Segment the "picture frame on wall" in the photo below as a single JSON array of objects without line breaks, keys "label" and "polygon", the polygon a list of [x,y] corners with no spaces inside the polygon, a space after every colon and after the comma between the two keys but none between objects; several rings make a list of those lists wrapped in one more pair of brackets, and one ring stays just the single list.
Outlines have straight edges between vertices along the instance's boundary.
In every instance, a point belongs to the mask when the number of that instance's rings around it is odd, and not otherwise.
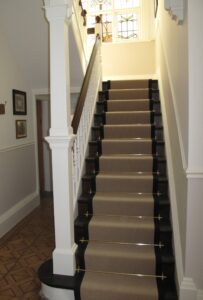
[{"label": "picture frame on wall", "polygon": [[154,0],[154,15],[156,19],[158,8],[158,0]]},{"label": "picture frame on wall", "polygon": [[25,120],[16,120],[16,139],[25,138],[27,137],[27,121]]},{"label": "picture frame on wall", "polygon": [[16,115],[26,115],[27,113],[27,101],[26,92],[13,89],[12,91],[13,97],[13,114]]}]

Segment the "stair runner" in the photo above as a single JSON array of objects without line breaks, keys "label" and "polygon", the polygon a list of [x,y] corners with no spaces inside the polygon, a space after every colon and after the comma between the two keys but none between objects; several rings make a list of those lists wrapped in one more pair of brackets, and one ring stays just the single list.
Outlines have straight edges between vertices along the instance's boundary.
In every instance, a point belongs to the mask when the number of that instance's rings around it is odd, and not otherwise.
[{"label": "stair runner", "polygon": [[131,80],[129,81],[114,81],[103,83],[104,90],[100,95],[95,116],[95,124],[92,129],[92,140],[90,144],[90,155],[87,159],[87,173],[83,179],[83,193],[79,200],[79,215],[75,223],[76,241],[79,245],[77,256],[77,269],[83,276],[80,288],[80,300],[168,300],[177,299],[174,278],[174,258],[172,248],[172,234],[170,220],[170,205],[168,197],[168,192],[166,172],[166,162],[164,154],[164,142],[157,80]]}]

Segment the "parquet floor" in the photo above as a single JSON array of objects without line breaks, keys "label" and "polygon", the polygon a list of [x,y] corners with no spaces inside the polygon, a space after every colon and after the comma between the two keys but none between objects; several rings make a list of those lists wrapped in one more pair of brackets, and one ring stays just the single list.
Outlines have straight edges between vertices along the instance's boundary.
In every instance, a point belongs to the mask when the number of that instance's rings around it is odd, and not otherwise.
[{"label": "parquet floor", "polygon": [[37,271],[40,265],[45,261],[50,258],[54,247],[54,236],[53,213],[53,205],[51,197],[44,197],[41,201],[41,205],[36,209],[5,236],[0,241],[0,300],[23,300],[25,299],[36,300],[43,299],[39,296],[40,286],[40,282],[37,275]]}]

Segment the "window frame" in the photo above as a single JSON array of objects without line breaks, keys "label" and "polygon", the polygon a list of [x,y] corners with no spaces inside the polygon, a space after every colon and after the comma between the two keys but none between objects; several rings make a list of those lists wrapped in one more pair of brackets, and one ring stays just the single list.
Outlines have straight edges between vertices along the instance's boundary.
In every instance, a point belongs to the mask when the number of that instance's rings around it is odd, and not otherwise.
[{"label": "window frame", "polygon": [[[101,10],[95,11],[90,11],[90,0],[86,0],[87,6],[86,4],[87,12],[87,18],[91,16],[95,17],[102,14],[103,15],[112,15],[112,41],[108,41],[113,43],[126,42],[133,42],[140,41],[142,38],[142,0],[140,0],[140,4],[139,7],[127,8],[115,8],[115,0],[112,0],[112,9]],[[118,34],[118,25],[117,16],[120,14],[128,14],[130,13],[134,13],[137,15],[138,25],[138,37],[134,38],[119,38],[117,32]]]}]

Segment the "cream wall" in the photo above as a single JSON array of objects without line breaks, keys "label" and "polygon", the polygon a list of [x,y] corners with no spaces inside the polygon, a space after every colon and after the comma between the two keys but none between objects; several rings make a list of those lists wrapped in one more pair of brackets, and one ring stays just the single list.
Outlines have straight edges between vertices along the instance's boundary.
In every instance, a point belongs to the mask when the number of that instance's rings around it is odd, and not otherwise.
[{"label": "cream wall", "polygon": [[203,208],[203,140],[202,136],[203,122],[202,80],[203,60],[203,39],[200,28],[203,28],[203,4],[202,0],[188,0],[188,18],[189,28],[188,33],[189,55],[189,130],[188,138],[189,136],[188,166],[187,173],[188,181],[187,226],[185,272],[187,277],[192,278],[194,284],[199,291],[201,295],[200,299],[203,299],[203,240],[199,235],[203,226],[202,216]]},{"label": "cream wall", "polygon": [[103,79],[107,80],[114,78],[134,78],[138,76],[144,76],[148,77],[155,73],[155,41],[151,41],[147,42],[139,42],[117,43],[102,43],[102,65]]},{"label": "cream wall", "polygon": [[174,181],[180,183],[175,185],[175,198],[170,200],[174,201],[174,211],[176,206],[178,210],[177,213],[180,230],[181,248],[183,260],[185,256],[186,223],[186,215],[187,197],[186,199],[187,187],[186,172],[188,149],[188,44],[187,34],[188,28],[187,14],[186,13],[183,25],[178,25],[164,8],[164,4],[161,0],[159,4],[158,18],[156,26],[157,36],[156,48],[157,50],[157,72],[159,76],[162,95],[162,99],[166,114],[166,126],[168,126],[168,138],[169,146],[171,149],[171,161],[173,172]]},{"label": "cream wall", "polygon": [[202,79],[203,59],[203,39],[199,29],[203,27],[203,2],[200,0],[188,0],[184,2],[184,20],[182,24],[178,25],[175,19],[172,19],[168,12],[164,8],[164,1],[159,1],[159,10],[156,28],[156,43],[157,71],[161,96],[162,106],[164,121],[168,168],[170,187],[170,193],[174,234],[175,253],[178,277],[178,286],[180,293],[180,300],[198,300],[203,299],[203,242],[199,234],[203,225],[202,219],[203,203],[203,139],[201,138],[203,125]]},{"label": "cream wall", "polygon": [[[12,227],[22,218],[36,206],[37,206],[39,202],[37,190],[34,143],[33,122],[33,116],[31,90],[25,79],[23,77],[18,65],[17,65],[13,51],[8,45],[7,40],[0,30],[0,67],[0,103],[6,102],[6,112],[4,115],[0,115],[0,229],[0,237]],[[27,93],[27,116],[13,116],[12,93],[12,89],[16,89],[24,91]],[[27,138],[20,139],[16,139],[15,122],[18,119],[27,120]]]}]

